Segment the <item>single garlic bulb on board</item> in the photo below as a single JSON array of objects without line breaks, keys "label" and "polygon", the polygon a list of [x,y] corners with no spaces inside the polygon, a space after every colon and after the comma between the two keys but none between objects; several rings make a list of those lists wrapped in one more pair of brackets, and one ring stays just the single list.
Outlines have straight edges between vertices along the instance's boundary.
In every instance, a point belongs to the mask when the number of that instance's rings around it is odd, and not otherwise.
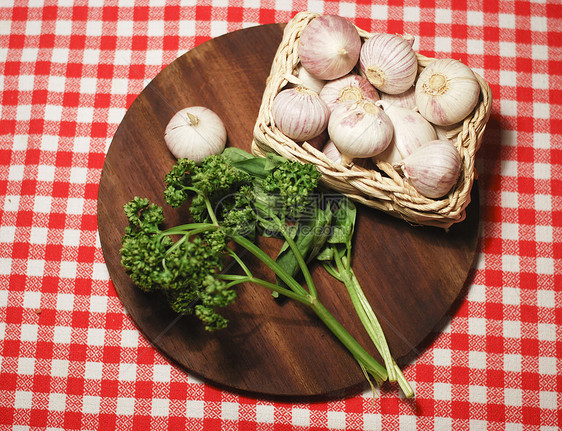
[{"label": "single garlic bulb on board", "polygon": [[415,150],[400,163],[401,169],[409,183],[421,194],[430,198],[439,198],[447,194],[456,183],[459,176],[462,161],[459,153],[455,146],[449,141],[443,140],[434,140],[423,145]]},{"label": "single garlic bulb on board", "polygon": [[474,108],[479,100],[480,86],[472,70],[458,60],[450,59],[439,59],[430,63],[419,75],[415,88],[415,98],[417,107],[421,115],[429,121],[440,126],[447,126],[458,122],[466,118]]},{"label": "single garlic bulb on board", "polygon": [[412,47],[413,39],[406,39],[396,35],[378,33],[375,34],[363,44],[360,54],[360,64],[361,70],[368,80],[378,89],[382,92],[390,94],[399,94],[404,92],[414,85],[418,67],[416,55]]},{"label": "single garlic bulb on board", "polygon": [[193,106],[181,110],[176,113],[169,122],[165,130],[164,138],[167,146],[171,153],[177,158],[187,158],[199,163],[206,157],[210,155],[220,154],[224,149],[226,145],[227,133],[223,123],[219,116],[209,109],[201,106]]}]

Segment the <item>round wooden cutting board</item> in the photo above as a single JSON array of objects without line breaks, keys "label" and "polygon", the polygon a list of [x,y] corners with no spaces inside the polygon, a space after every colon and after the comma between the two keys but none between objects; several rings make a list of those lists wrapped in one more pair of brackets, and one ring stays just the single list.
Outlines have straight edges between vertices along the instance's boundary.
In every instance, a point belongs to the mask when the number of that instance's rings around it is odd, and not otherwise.
[{"label": "round wooden cutting board", "polygon": [[[224,311],[230,322],[228,329],[212,333],[205,332],[198,320],[190,316],[177,316],[160,295],[144,293],[134,286],[120,265],[119,249],[126,224],[122,206],[136,196],[146,197],[164,207],[168,226],[184,223],[188,215],[185,208],[171,209],[163,201],[164,177],[176,161],[164,145],[164,130],[171,117],[183,107],[201,105],[210,108],[222,118],[228,133],[228,145],[250,150],[253,128],[273,58],[282,37],[283,24],[273,24],[236,31],[206,42],[185,54],[164,69],[142,92],[128,110],[111,143],[102,172],[98,201],[98,219],[101,244],[111,279],[119,296],[130,316],[153,345],[189,373],[217,386],[255,396],[303,399],[338,397],[355,393],[365,388],[365,379],[356,362],[315,316],[299,304],[289,301],[278,304],[264,288],[250,285],[239,287],[237,302]],[[410,354],[425,339],[451,306],[463,288],[476,252],[478,237],[478,197],[475,190],[464,222],[455,225],[447,232],[440,228],[417,227],[374,210],[360,207],[354,246],[354,269],[386,333],[392,353],[397,359]],[[325,274],[321,268],[314,268],[313,273],[323,303],[367,350],[378,357],[353,310],[344,287]],[[246,255],[258,275],[273,280],[273,276]],[[275,253],[279,243],[269,240],[260,244]]]}]

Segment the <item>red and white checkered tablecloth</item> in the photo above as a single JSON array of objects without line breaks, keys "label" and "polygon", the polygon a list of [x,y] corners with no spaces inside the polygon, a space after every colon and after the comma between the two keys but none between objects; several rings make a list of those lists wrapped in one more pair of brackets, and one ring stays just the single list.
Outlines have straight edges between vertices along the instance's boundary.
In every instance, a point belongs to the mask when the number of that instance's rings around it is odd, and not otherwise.
[{"label": "red and white checkered tablecloth", "polygon": [[[140,429],[237,430],[336,429],[362,430],[395,429],[491,429],[551,431],[562,428],[562,3],[558,0],[475,1],[471,0],[365,1],[244,0],[203,2],[133,1],[14,1],[0,2],[0,430],[46,429]],[[435,340],[404,370],[416,393],[414,400],[402,400],[396,388],[386,387],[373,399],[371,392],[336,401],[313,403],[285,403],[243,397],[208,385],[169,363],[139,332],[123,308],[108,275],[99,242],[96,212],[98,186],[107,148],[128,107],[145,86],[171,61],[206,40],[243,27],[289,20],[300,10],[343,15],[365,30],[416,35],[416,49],[427,56],[459,58],[489,81],[495,102],[477,161],[481,199],[481,240],[467,288],[436,331]]]}]

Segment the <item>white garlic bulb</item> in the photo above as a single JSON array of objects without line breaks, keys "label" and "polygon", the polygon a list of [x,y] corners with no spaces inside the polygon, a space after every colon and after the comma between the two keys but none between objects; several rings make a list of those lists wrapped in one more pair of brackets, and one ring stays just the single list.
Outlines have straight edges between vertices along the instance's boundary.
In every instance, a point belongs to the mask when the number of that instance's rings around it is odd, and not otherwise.
[{"label": "white garlic bulb", "polygon": [[320,93],[326,82],[326,81],[318,79],[313,76],[303,67],[299,65],[296,75],[299,80],[301,86],[303,86],[317,93]]},{"label": "white garlic bulb", "polygon": [[375,103],[382,108],[392,121],[394,131],[392,140],[388,148],[382,153],[375,157],[378,160],[394,164],[399,162],[410,154],[417,148],[430,141],[437,139],[436,133],[433,125],[423,118],[418,112],[382,100]]},{"label": "white garlic bulb", "polygon": [[304,87],[297,87],[283,90],[276,95],[273,101],[271,110],[274,122],[281,132],[290,138],[296,141],[304,141],[318,136],[327,126],[330,113],[328,108],[324,102],[319,97],[318,93]]},{"label": "white garlic bulb", "polygon": [[447,194],[456,183],[459,176],[462,161],[459,153],[455,146],[449,141],[443,140],[435,140],[421,146],[415,150],[401,162],[400,166],[408,182],[421,194],[430,198],[439,198]]},{"label": "white garlic bulb", "polygon": [[227,133],[222,120],[214,112],[207,108],[199,106],[193,106],[181,110],[175,114],[169,122],[165,130],[164,138],[167,146],[172,154],[177,158],[187,158],[199,163],[206,157],[210,155],[220,154],[224,149],[226,145]]},{"label": "white garlic bulb", "polygon": [[390,119],[381,108],[377,107],[374,103],[365,101],[352,104],[341,104],[335,107],[329,119],[328,130],[330,138],[341,153],[343,161],[347,163],[354,158],[368,158],[377,155],[386,149],[391,142],[393,131],[393,127]]},{"label": "white garlic bulb", "polygon": [[398,106],[404,108],[415,110],[416,109],[415,94],[415,86],[409,87],[409,89],[402,93],[396,94],[381,93],[379,99],[390,103],[394,106]]},{"label": "white garlic bulb", "polygon": [[302,144],[306,142],[314,148],[318,150],[320,150],[325,144],[329,139],[329,136],[326,128],[320,134],[312,138],[305,140],[307,141],[300,142],[298,143]]},{"label": "white garlic bulb", "polygon": [[358,102],[364,99],[374,102],[379,100],[379,95],[376,89],[370,83],[367,79],[355,74],[350,74],[338,79],[327,82],[322,89],[320,96],[328,106],[331,112],[338,103]]},{"label": "white garlic bulb", "polygon": [[458,123],[454,123],[450,125],[446,126],[442,126],[434,125],[434,128],[436,132],[437,139],[441,139],[445,140],[454,139],[463,128],[463,121]]},{"label": "white garlic bulb", "polygon": [[458,60],[450,59],[439,59],[430,63],[420,74],[416,83],[415,92],[416,104],[421,115],[434,124],[442,126],[447,126],[465,119],[475,107],[479,99],[480,87],[472,70]]},{"label": "white garlic bulb", "polygon": [[343,76],[349,73],[358,61],[361,45],[361,38],[355,26],[348,19],[335,15],[322,15],[309,22],[302,32],[298,45],[298,54],[304,68],[316,78],[324,80],[332,80]]},{"label": "white garlic bulb", "polygon": [[370,39],[366,40],[361,49],[360,56],[360,64],[361,70],[368,80],[378,89],[382,92],[390,94],[399,94],[404,92],[410,88],[414,83],[417,73],[418,64],[416,55],[412,47],[413,40],[400,37],[396,35],[378,33],[373,35]]},{"label": "white garlic bulb", "polygon": [[322,150],[323,154],[330,160],[337,164],[341,163],[342,157],[340,152],[337,148],[333,142],[333,141],[329,140],[324,146]]}]

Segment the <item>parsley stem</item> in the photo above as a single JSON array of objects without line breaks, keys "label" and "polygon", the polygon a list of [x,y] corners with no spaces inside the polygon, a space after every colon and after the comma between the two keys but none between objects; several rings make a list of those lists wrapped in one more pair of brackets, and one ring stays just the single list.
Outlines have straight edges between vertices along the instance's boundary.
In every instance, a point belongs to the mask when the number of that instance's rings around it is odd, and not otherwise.
[{"label": "parsley stem", "polygon": [[412,388],[406,379],[401,370],[395,362],[394,364],[395,372],[397,376],[397,380],[401,389],[402,389],[406,398],[410,398],[414,396],[414,392]]},{"label": "parsley stem", "polygon": [[358,362],[364,366],[373,376],[378,381],[382,381],[387,380],[388,376],[387,370],[372,357],[349,333],[321,303],[316,299],[311,306],[312,309],[316,314],[331,331],[350,352]]},{"label": "parsley stem", "polygon": [[237,254],[233,249],[228,248],[228,253],[239,265],[242,269],[246,275],[248,277],[252,277],[252,274],[250,270],[247,266]]},{"label": "parsley stem", "polygon": [[185,190],[190,191],[200,196],[204,199],[205,205],[212,222],[216,226],[220,225],[216,216],[212,207],[212,205],[208,197],[200,190],[194,187],[190,186],[183,186],[184,191]]},{"label": "parsley stem", "polygon": [[[365,350],[320,302],[316,297],[312,297],[305,289],[270,257],[258,247],[246,238],[236,235],[232,239],[253,254],[274,271],[289,287],[293,293],[287,296],[295,299],[308,305],[318,316],[323,322],[350,352],[359,363],[364,365],[367,370],[378,380],[385,380],[389,377],[386,369],[381,365],[370,355]],[[277,285],[257,279],[253,279],[254,282],[278,292],[284,294]]]},{"label": "parsley stem", "polygon": [[317,298],[318,296],[314,281],[313,280],[307,265],[301,253],[293,239],[287,231],[286,225],[280,223],[281,232],[288,245],[292,251],[304,277],[307,286],[309,291],[310,296]]},{"label": "parsley stem", "polygon": [[341,276],[337,270],[336,270],[332,264],[328,262],[329,263],[323,263],[323,266],[326,271],[333,277],[338,280],[338,281],[343,282],[343,280]]},{"label": "parsley stem", "polygon": [[199,226],[186,231],[176,231],[172,232],[166,231],[161,234],[165,235],[182,234],[183,236],[172,245],[166,252],[167,255],[171,253],[176,249],[181,246],[182,243],[187,240],[192,236],[198,235],[198,234],[217,229],[217,226],[210,224],[204,223],[206,224],[193,224],[193,226]]},{"label": "parsley stem", "polygon": [[[243,283],[252,283],[257,284],[309,306],[340,341],[346,347],[356,360],[370,372],[376,380],[380,381],[388,379],[388,374],[384,367],[377,362],[349,333],[323,305],[317,298],[311,296],[301,287],[302,293],[298,293],[293,290],[286,289],[278,285],[256,277],[245,275],[218,274],[218,277],[224,280],[230,281],[229,287]],[[249,246],[247,249],[261,259],[261,253],[267,256],[267,260],[271,258],[262,252],[258,253],[259,248],[245,238],[241,237],[234,237],[234,241],[244,247]],[[276,272],[278,276],[290,286],[297,282],[291,277],[283,278],[281,274]]]},{"label": "parsley stem", "polygon": [[217,277],[230,282],[227,286],[231,287],[243,283],[253,283],[269,289],[287,297],[293,299],[306,305],[311,307],[312,299],[308,295],[304,296],[296,293],[291,290],[282,287],[278,285],[256,277],[251,276],[224,274],[219,274]]},{"label": "parsley stem", "polygon": [[239,235],[234,235],[231,239],[246,249],[260,260],[279,276],[279,278],[285,282],[293,292],[303,296],[308,296],[309,294],[304,288],[273,259],[256,245],[246,238]]},{"label": "parsley stem", "polygon": [[334,255],[336,266],[342,281],[346,287],[354,307],[366,331],[376,347],[384,361],[388,374],[389,381],[396,381],[395,368],[395,364],[390,352],[383,330],[362,289],[353,271],[348,264],[347,258],[342,259],[334,246]]},{"label": "parsley stem", "polygon": [[175,226],[166,230],[160,233],[163,235],[173,235],[177,234],[179,235],[183,235],[192,231],[195,229],[208,228],[216,228],[215,224],[209,223],[204,223],[197,222]]},{"label": "parsley stem", "polygon": [[267,214],[273,220],[292,251],[304,277],[309,293],[313,297],[317,298],[317,291],[308,267],[299,249],[288,231],[285,223],[278,218],[275,214],[262,204],[256,202],[256,207]]},{"label": "parsley stem", "polygon": [[204,199],[207,210],[212,222],[213,222],[214,225],[219,226],[219,223],[211,204],[210,200],[204,194]]},{"label": "parsley stem", "polygon": [[242,280],[246,281],[250,276],[246,275],[232,274],[219,273],[216,277],[226,281],[242,281]]}]

